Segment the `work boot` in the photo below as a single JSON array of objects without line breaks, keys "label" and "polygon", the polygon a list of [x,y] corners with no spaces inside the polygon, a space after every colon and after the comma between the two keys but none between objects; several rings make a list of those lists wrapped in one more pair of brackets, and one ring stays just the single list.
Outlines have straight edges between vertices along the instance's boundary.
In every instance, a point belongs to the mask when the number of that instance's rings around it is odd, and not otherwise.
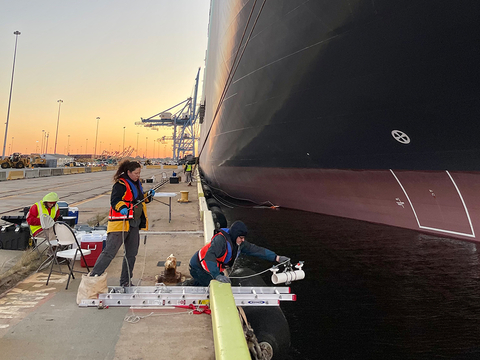
[{"label": "work boot", "polygon": [[178,286],[194,286],[195,280],[194,278],[189,278],[191,279],[188,279],[180,283],[175,284]]}]

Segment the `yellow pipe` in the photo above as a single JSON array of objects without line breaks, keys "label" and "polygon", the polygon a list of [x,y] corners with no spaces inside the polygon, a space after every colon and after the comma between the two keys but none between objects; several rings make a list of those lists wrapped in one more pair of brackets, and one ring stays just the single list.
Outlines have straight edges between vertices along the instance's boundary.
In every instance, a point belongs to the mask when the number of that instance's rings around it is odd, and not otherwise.
[{"label": "yellow pipe", "polygon": [[249,360],[251,359],[236,305],[232,293],[230,284],[226,283],[221,283],[213,279],[210,283],[210,303],[212,319],[212,324],[215,348],[215,360]]}]

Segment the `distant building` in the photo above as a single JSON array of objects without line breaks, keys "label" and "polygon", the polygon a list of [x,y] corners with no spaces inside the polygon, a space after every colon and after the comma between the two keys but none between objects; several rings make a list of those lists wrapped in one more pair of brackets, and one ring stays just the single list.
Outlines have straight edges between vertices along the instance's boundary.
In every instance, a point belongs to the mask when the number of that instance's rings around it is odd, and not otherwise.
[{"label": "distant building", "polygon": [[47,154],[46,153],[45,158],[47,162],[47,167],[54,167],[52,168],[59,167],[64,167],[66,163],[68,163],[74,161],[74,160],[73,156],[69,155],[59,154]]}]

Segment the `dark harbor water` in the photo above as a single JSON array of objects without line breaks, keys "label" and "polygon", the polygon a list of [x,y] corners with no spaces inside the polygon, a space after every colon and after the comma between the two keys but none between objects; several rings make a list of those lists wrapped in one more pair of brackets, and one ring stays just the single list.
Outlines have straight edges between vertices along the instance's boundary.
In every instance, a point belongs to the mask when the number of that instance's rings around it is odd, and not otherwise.
[{"label": "dark harbor water", "polygon": [[[249,228],[248,241],[269,248],[279,254],[291,257],[293,261],[305,260],[306,278],[290,285],[297,298],[296,302],[282,302],[282,308],[290,326],[292,343],[289,359],[480,359],[480,259],[477,244],[423,234],[414,231],[311,213],[284,209],[237,208],[223,209],[230,224],[235,219],[243,220]],[[268,268],[272,264],[247,257],[242,263],[258,271]],[[270,275],[265,273],[265,283],[271,284]]]}]

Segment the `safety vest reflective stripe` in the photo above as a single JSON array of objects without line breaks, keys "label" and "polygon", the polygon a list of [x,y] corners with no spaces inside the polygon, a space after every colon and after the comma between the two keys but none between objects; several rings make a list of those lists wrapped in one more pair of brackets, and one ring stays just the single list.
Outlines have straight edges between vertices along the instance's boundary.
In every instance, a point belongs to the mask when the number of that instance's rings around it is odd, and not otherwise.
[{"label": "safety vest reflective stripe", "polygon": [[228,249],[229,243],[227,239],[224,234],[221,232],[214,235],[209,243],[204,246],[198,251],[198,255],[199,259],[201,265],[205,271],[210,272],[207,265],[205,260],[204,259],[209,248],[210,248],[213,238],[219,234],[223,236],[225,239],[227,247],[226,251],[223,256],[220,257],[215,260],[217,260],[217,264],[220,270],[220,272],[224,271],[225,267],[225,265],[224,261],[228,254]]},{"label": "safety vest reflective stripe", "polygon": [[123,179],[119,179],[118,182],[122,183],[126,187],[126,191],[122,199],[127,205],[128,207],[128,214],[126,215],[121,214],[119,211],[115,210],[112,206],[110,207],[109,216],[109,220],[112,221],[121,221],[129,219],[133,219],[133,193],[129,183]]},{"label": "safety vest reflective stripe", "polygon": [[191,164],[187,164],[186,166],[186,170],[187,172],[191,172],[192,171],[192,167]]},{"label": "safety vest reflective stripe", "polygon": [[[58,210],[58,204],[55,204],[55,205],[51,210],[49,215],[48,210],[45,206],[44,203],[40,201],[40,202],[33,204],[37,206],[37,213],[38,211],[37,219],[38,217],[39,219],[42,214],[46,214],[50,216],[54,221]],[[32,225],[30,226],[31,234],[35,234],[37,231],[41,229],[41,225]]]}]

